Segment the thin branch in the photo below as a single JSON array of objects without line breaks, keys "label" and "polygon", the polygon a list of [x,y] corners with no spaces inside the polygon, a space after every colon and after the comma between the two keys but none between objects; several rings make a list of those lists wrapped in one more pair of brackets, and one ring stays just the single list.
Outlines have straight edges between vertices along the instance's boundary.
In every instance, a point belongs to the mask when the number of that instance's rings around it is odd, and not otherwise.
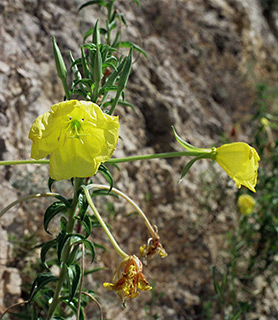
[{"label": "thin branch", "polygon": [[9,312],[9,310],[17,306],[24,304],[28,304],[30,302],[28,301],[24,301],[22,302],[16,303],[12,305],[5,310],[1,316],[0,314],[0,319],[2,319],[4,315],[8,312]]},{"label": "thin branch", "polygon": [[103,320],[103,314],[102,309],[100,304],[93,296],[86,292],[82,291],[82,294],[86,295],[96,303],[99,309],[100,313],[100,320]]},{"label": "thin branch", "polygon": [[35,198],[48,197],[54,197],[61,196],[57,193],[47,192],[49,193],[43,193],[33,194],[26,196],[20,198],[10,204],[2,210],[0,212],[0,218],[10,209],[14,206],[18,204],[27,200]]}]

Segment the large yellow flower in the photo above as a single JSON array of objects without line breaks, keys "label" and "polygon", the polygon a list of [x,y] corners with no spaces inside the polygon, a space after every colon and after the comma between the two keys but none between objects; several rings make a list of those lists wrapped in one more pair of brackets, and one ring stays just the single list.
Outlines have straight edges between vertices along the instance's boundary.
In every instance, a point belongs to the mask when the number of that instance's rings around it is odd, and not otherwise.
[{"label": "large yellow flower", "polygon": [[[123,303],[125,302],[126,298],[136,298],[139,294],[138,289],[146,291],[147,290],[151,290],[152,288],[147,281],[144,276],[142,272],[142,264],[138,257],[134,255],[126,257],[120,264],[115,273],[113,277],[113,283],[103,283],[104,287],[110,290],[116,291],[120,297]],[[121,272],[122,268],[124,270]]]},{"label": "large yellow flower", "polygon": [[258,154],[254,148],[245,143],[239,142],[234,143],[225,144],[216,149],[215,160],[235,182],[237,187],[240,188],[242,184],[251,190],[251,191],[255,192],[255,188],[257,181],[257,171],[259,166],[257,162],[261,159]]},{"label": "large yellow flower", "polygon": [[111,116],[103,113],[99,106],[91,102],[74,100],[70,100],[53,105],[50,112],[47,112],[41,115],[35,120],[29,133],[29,137],[33,142],[31,152],[31,157],[37,160],[45,157],[50,153],[50,168],[49,173],[51,178],[55,180],[69,179],[73,177],[88,177],[94,175],[97,171],[101,163],[107,161],[112,155],[117,145],[119,126],[118,117]]}]

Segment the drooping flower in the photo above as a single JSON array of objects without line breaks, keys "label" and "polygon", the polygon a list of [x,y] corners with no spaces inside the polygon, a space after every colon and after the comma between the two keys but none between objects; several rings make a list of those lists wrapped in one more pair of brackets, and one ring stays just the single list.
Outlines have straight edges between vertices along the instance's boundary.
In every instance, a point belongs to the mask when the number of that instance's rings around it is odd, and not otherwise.
[{"label": "drooping flower", "polygon": [[145,264],[149,261],[154,258],[154,256],[158,255],[162,258],[164,258],[168,256],[167,252],[165,250],[160,242],[160,239],[158,238],[149,238],[147,243],[140,247],[140,256],[145,260],[144,262]]},{"label": "drooping flower", "polygon": [[113,279],[113,283],[103,283],[104,287],[110,290],[116,291],[116,292],[120,297],[123,303],[125,302],[126,298],[136,298],[139,294],[138,289],[144,291],[151,290],[152,288],[147,281],[144,276],[142,272],[142,264],[138,257],[134,255],[129,256],[122,261],[114,274]]},{"label": "drooping flower", "polygon": [[73,177],[88,177],[94,175],[97,171],[101,163],[107,161],[112,155],[117,145],[119,126],[118,117],[108,115],[103,113],[99,106],[91,102],[74,100],[70,100],[53,105],[50,111],[41,115],[35,120],[29,133],[29,137],[33,142],[31,152],[31,157],[37,160],[45,157],[50,153],[50,167],[49,174],[51,178],[55,180],[70,179]]},{"label": "drooping flower", "polygon": [[248,215],[253,213],[256,202],[254,198],[251,196],[247,194],[243,194],[239,196],[237,203],[240,213],[244,215]]},{"label": "drooping flower", "polygon": [[215,150],[215,160],[235,182],[237,187],[240,188],[242,184],[251,190],[251,191],[255,192],[255,188],[257,181],[257,171],[259,166],[258,163],[260,159],[259,155],[254,148],[245,143],[239,142],[234,143],[226,144],[221,146]]}]

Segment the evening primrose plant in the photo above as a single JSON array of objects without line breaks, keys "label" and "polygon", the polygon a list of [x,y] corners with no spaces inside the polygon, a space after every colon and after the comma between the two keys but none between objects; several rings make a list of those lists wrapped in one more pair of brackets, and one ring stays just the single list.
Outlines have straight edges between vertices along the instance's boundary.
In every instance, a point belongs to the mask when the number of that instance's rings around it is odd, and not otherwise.
[{"label": "evening primrose plant", "polygon": [[[133,106],[125,98],[124,93],[132,66],[133,49],[145,54],[143,50],[131,42],[122,41],[118,21],[125,22],[124,16],[114,9],[114,0],[89,1],[82,5],[80,9],[96,4],[105,8],[107,12],[105,27],[100,28],[99,21],[86,33],[85,40],[92,35],[92,40],[80,46],[80,57],[76,59],[69,53],[70,70],[66,69],[64,60],[55,38],[53,38],[53,49],[57,73],[62,82],[65,93],[64,100],[52,105],[49,111],[37,117],[30,130],[29,137],[32,141],[31,154],[32,160],[21,160],[1,161],[0,165],[39,164],[49,165],[49,192],[27,195],[13,202],[1,211],[0,218],[12,207],[24,201],[50,196],[56,200],[45,210],[43,225],[45,232],[50,234],[49,227],[54,218],[60,218],[60,227],[58,233],[52,235],[52,239],[42,244],[40,258],[45,271],[37,275],[31,286],[28,300],[23,302],[25,311],[17,317],[27,319],[73,319],[85,319],[85,309],[89,302],[98,303],[93,293],[84,287],[85,268],[84,257],[88,253],[93,264],[95,257],[95,243],[90,237],[96,223],[101,227],[120,259],[119,266],[115,266],[115,271],[111,282],[103,283],[104,287],[117,293],[123,305],[127,299],[138,297],[140,291],[148,291],[152,289],[143,272],[143,264],[157,256],[164,258],[168,256],[161,242],[158,231],[138,205],[124,192],[115,187],[112,175],[106,166],[139,160],[143,161],[160,158],[193,157],[185,166],[181,176],[180,183],[196,160],[205,159],[216,161],[235,182],[237,187],[245,186],[254,192],[257,180],[258,163],[260,159],[255,149],[242,142],[226,144],[217,148],[197,148],[184,141],[173,128],[175,138],[185,151],[132,156],[120,158],[112,158],[119,138],[119,128],[121,121],[115,114],[117,106]],[[127,253],[115,239],[96,206],[94,197],[113,195],[123,199],[133,206],[146,228],[146,233],[150,235],[146,245],[139,244],[140,258],[133,253]],[[68,197],[52,190],[53,184],[60,180],[72,180],[72,196]],[[93,184],[94,176],[102,173],[109,184]],[[118,51],[122,47],[129,47],[129,52],[126,57]],[[56,257],[49,266],[48,257],[54,250]],[[59,270],[58,275],[52,274],[50,267],[56,265]],[[13,309],[14,305],[5,311],[2,317]]]}]

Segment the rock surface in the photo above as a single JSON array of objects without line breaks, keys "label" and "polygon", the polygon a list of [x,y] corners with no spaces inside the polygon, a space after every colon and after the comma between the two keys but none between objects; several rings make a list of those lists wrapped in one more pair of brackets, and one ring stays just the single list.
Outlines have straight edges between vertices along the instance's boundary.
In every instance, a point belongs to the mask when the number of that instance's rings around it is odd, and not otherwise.
[{"label": "rock surface", "polygon": [[[172,124],[183,138],[200,148],[220,144],[223,132],[231,138],[232,129],[237,121],[254,113],[255,86],[263,80],[275,81],[277,77],[278,55],[278,7],[267,5],[267,1],[247,0],[142,0],[141,9],[132,1],[117,1],[118,9],[125,12],[129,27],[124,33],[124,37],[137,43],[147,51],[149,60],[139,56],[133,66],[126,98],[135,105],[136,111],[118,107],[121,125],[121,136],[115,157],[158,152],[181,151],[181,147],[176,143],[171,130]],[[102,301],[108,319],[155,319],[197,319],[201,319],[202,299],[213,293],[209,267],[218,263],[219,252],[222,248],[226,231],[235,226],[237,219],[234,202],[236,188],[223,172],[208,162],[201,161],[194,166],[181,184],[177,184],[186,159],[172,159],[130,163],[121,165],[121,172],[115,172],[116,186],[134,199],[158,227],[162,241],[169,255],[166,260],[155,259],[146,269],[146,277],[154,281],[155,295],[141,294],[140,299],[130,302],[130,307],[123,311],[113,294],[103,291]],[[63,89],[56,74],[50,37],[54,35],[65,57],[69,49],[77,56],[83,35],[102,14],[92,7],[77,14],[77,9],[81,1],[1,0],[0,7],[0,160],[29,158],[31,142],[27,138],[32,123],[37,115],[49,110],[51,105],[63,100]],[[42,217],[48,201],[33,201],[13,208],[0,221],[0,310],[4,310],[12,302],[21,299],[21,282],[32,278],[26,270],[34,262],[25,247],[31,246],[33,235],[39,233],[40,238],[47,237],[41,232]],[[1,183],[1,208],[23,195],[47,190],[48,170],[44,166],[0,167]],[[127,218],[127,214],[119,215],[110,221],[121,244],[130,252],[135,252],[148,237],[144,227],[137,217]],[[249,316],[255,319],[262,314],[273,317],[273,310],[270,306],[271,300],[277,300],[276,294],[267,291],[262,304]],[[111,269],[101,277],[110,282],[111,271],[118,263],[117,257],[107,253],[97,262]],[[237,131],[236,139],[249,142],[250,128],[243,131]],[[27,272],[24,280],[19,277],[23,269]],[[115,210],[123,209],[124,203],[118,203]],[[19,245],[16,239],[18,235],[24,239]],[[89,279],[99,284],[95,275]],[[258,279],[255,286],[261,286],[262,281]],[[97,232],[97,236],[104,242],[101,233]],[[12,252],[22,252],[16,258]]]}]

